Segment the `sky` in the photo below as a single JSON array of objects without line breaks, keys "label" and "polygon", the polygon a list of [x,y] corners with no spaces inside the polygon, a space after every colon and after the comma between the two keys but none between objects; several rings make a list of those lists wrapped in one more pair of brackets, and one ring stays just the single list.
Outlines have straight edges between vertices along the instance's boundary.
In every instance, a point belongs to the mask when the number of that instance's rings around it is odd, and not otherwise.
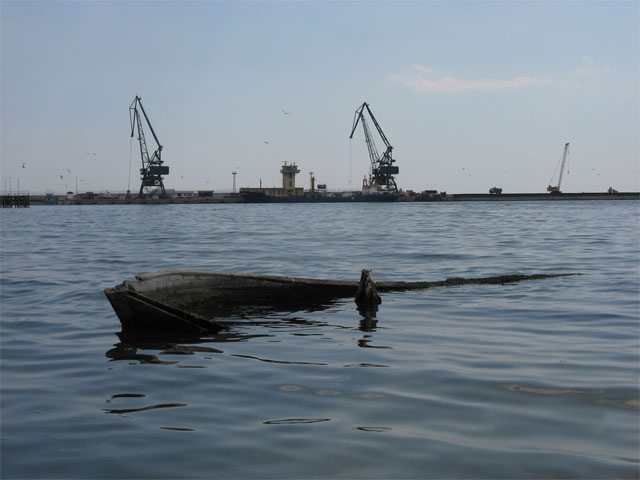
[{"label": "sky", "polygon": [[[413,1],[409,2],[211,1],[0,1],[0,187],[32,193],[139,190],[140,149],[132,135],[128,108],[138,94],[163,148],[162,158],[171,171],[164,181],[166,189],[232,191],[234,170],[238,187],[281,186],[281,162],[294,162],[300,167],[297,184],[309,189],[311,172],[331,190],[359,189],[370,165],[361,124],[349,140],[356,109],[366,101],[393,148],[399,189],[416,191],[435,190],[451,193],[482,193],[497,185],[506,192],[544,192],[550,183],[556,185],[564,144],[571,143],[561,191],[640,191],[639,112],[640,13],[638,1]],[[146,125],[145,135],[150,152],[158,148]],[[380,137],[373,134],[379,152],[386,150]]]}]

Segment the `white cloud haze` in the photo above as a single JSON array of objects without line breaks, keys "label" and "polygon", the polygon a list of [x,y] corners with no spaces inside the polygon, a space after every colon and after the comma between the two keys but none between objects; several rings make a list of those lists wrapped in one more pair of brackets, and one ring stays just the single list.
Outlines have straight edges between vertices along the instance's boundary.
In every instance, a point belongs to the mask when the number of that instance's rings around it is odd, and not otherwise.
[{"label": "white cloud haze", "polygon": [[587,67],[582,67],[576,70],[575,73],[581,76],[585,76],[606,75],[611,73],[611,69],[608,67],[599,68],[594,60],[590,57],[585,55],[581,58]]},{"label": "white cloud haze", "polygon": [[421,73],[433,73],[433,69],[414,64],[413,68],[419,72],[408,78],[404,78],[399,76],[394,76],[393,79],[401,82],[418,92],[433,93],[459,93],[471,91],[503,90],[535,85],[547,84],[554,83],[551,79],[522,76],[507,80],[493,80],[489,79],[471,80],[458,79],[453,77],[443,77],[436,80],[426,78]]}]

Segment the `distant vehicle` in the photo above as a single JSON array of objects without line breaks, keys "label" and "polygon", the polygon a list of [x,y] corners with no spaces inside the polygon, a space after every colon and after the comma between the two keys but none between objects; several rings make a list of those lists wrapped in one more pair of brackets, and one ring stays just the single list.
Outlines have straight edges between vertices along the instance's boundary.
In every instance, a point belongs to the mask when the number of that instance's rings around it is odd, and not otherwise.
[{"label": "distant vehicle", "polygon": [[490,195],[491,194],[501,194],[502,192],[502,188],[496,187],[494,187],[489,190]]}]

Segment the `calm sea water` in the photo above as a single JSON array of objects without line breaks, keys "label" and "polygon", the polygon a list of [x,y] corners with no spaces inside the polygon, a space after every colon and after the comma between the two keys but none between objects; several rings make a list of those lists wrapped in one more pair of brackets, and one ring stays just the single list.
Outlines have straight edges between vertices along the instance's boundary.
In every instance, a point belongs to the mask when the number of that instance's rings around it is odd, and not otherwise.
[{"label": "calm sea water", "polygon": [[[100,206],[37,207],[1,211],[1,477],[10,478],[635,478],[639,477],[639,372],[640,213],[638,201],[572,202],[532,203]],[[362,322],[350,298],[322,310],[270,314],[216,336],[199,338],[126,337],[102,290],[140,273],[173,268],[191,268],[357,280],[361,268],[372,268],[376,280],[439,280],[452,276],[564,272],[583,275],[500,286],[470,285],[384,295],[376,324]]]}]

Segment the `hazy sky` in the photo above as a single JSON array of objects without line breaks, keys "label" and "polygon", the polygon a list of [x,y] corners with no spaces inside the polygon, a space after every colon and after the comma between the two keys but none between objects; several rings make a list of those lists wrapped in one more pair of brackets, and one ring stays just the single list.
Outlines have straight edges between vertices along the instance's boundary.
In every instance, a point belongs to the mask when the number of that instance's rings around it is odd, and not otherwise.
[{"label": "hazy sky", "polygon": [[[394,148],[400,189],[435,189],[451,193],[482,192],[499,185],[506,192],[544,192],[557,168],[566,142],[572,144],[562,191],[639,190],[639,3],[635,1],[445,2],[222,2],[0,1],[1,32],[1,188],[11,176],[12,185],[32,193],[69,190],[92,191],[139,189],[140,154],[137,143],[131,144],[128,107],[139,94],[163,148],[163,158],[172,171],[165,181],[166,188],[232,190],[232,171],[237,170],[237,186],[281,185],[280,163],[296,161],[301,170],[297,184],[309,187],[309,170],[331,189],[359,188],[370,166],[361,126],[349,141],[354,112],[366,100]],[[150,131],[146,131],[150,150],[156,149]],[[380,139],[375,137],[379,152],[385,151]]]}]

